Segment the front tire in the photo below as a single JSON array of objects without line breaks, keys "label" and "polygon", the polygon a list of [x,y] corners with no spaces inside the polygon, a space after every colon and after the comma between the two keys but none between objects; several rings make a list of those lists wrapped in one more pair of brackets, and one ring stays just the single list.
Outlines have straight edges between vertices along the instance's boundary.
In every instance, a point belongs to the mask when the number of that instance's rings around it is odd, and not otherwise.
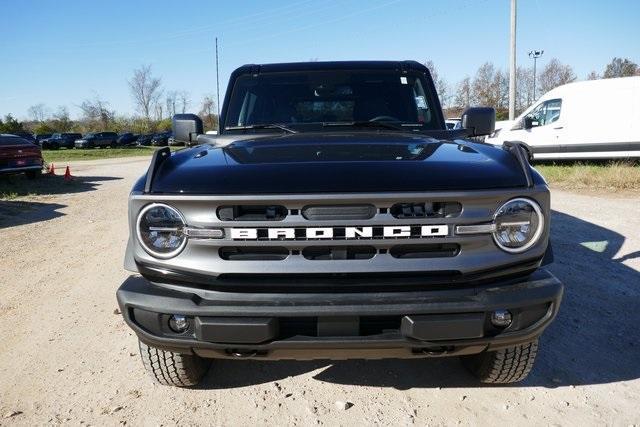
[{"label": "front tire", "polygon": [[139,340],[139,349],[145,369],[149,372],[156,382],[163,385],[182,387],[188,387],[197,385],[208,370],[212,360],[202,358],[196,355],[181,354],[150,347]]},{"label": "front tire", "polygon": [[489,352],[484,352],[476,355],[464,356],[461,358],[464,365],[483,383],[514,383],[524,380],[529,374],[533,367],[538,348],[538,341],[536,340],[531,342],[506,348],[501,350]]},{"label": "front tire", "polygon": [[32,180],[40,177],[42,173],[42,170],[32,170],[30,171],[26,171],[25,174],[27,178],[28,179]]}]

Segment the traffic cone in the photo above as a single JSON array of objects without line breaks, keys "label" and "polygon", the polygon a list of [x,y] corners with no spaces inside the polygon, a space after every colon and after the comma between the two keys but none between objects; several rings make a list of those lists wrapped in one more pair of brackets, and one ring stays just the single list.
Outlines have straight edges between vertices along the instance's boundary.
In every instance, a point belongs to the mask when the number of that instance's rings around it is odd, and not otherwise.
[{"label": "traffic cone", "polygon": [[65,181],[71,181],[73,178],[73,176],[71,175],[69,166],[67,166],[65,171],[64,178]]},{"label": "traffic cone", "polygon": [[55,175],[55,168],[53,163],[51,163],[49,167],[49,169],[47,173],[49,175]]}]

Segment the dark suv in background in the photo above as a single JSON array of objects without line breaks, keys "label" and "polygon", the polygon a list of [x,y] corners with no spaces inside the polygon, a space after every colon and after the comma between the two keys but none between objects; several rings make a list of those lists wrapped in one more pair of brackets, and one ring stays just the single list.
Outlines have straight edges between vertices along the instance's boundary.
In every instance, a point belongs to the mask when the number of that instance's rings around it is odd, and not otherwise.
[{"label": "dark suv in background", "polygon": [[118,136],[117,141],[117,145],[120,146],[127,146],[136,145],[136,143],[140,135],[127,132],[128,133],[123,133]]},{"label": "dark suv in background", "polygon": [[171,132],[161,132],[163,133],[159,133],[155,134],[151,140],[151,145],[154,146],[167,146],[169,138],[172,136]]},{"label": "dark suv in background", "polygon": [[116,147],[118,137],[117,133],[113,132],[98,132],[94,133],[88,133],[82,138],[75,141],[75,148],[84,148],[105,147],[109,146],[112,147]]},{"label": "dark suv in background", "polygon": [[74,148],[75,144],[75,141],[82,138],[82,135],[79,133],[55,133],[49,138],[44,139],[40,141],[40,144],[43,149],[57,149],[62,147],[67,148]]}]

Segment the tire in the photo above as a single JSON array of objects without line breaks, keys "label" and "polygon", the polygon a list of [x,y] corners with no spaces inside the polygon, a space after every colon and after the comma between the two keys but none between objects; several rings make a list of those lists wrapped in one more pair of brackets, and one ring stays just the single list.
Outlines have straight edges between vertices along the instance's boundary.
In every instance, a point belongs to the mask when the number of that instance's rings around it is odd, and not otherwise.
[{"label": "tire", "polygon": [[212,360],[202,358],[196,355],[181,354],[150,347],[139,340],[139,349],[145,369],[149,372],[156,382],[163,385],[182,387],[188,387],[197,385],[208,370]]},{"label": "tire", "polygon": [[28,180],[29,179],[35,179],[40,177],[42,173],[42,170],[34,170],[32,171],[26,171],[25,174]]},{"label": "tire", "polygon": [[463,363],[482,383],[514,383],[524,380],[528,375],[533,367],[538,348],[538,341],[536,340],[531,342],[506,348],[501,350],[490,352],[484,352],[479,354],[461,357]]}]

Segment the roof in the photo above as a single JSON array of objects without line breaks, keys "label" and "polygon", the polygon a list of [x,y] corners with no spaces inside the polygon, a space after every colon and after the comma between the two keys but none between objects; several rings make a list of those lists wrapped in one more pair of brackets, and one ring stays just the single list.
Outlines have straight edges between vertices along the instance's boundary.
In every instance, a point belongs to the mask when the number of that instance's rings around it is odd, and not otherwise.
[{"label": "roof", "polygon": [[240,67],[234,72],[239,74],[267,72],[304,71],[333,70],[366,69],[379,70],[402,70],[400,69],[427,71],[425,66],[416,61],[337,61],[315,62],[274,63],[268,64],[247,64]]}]

